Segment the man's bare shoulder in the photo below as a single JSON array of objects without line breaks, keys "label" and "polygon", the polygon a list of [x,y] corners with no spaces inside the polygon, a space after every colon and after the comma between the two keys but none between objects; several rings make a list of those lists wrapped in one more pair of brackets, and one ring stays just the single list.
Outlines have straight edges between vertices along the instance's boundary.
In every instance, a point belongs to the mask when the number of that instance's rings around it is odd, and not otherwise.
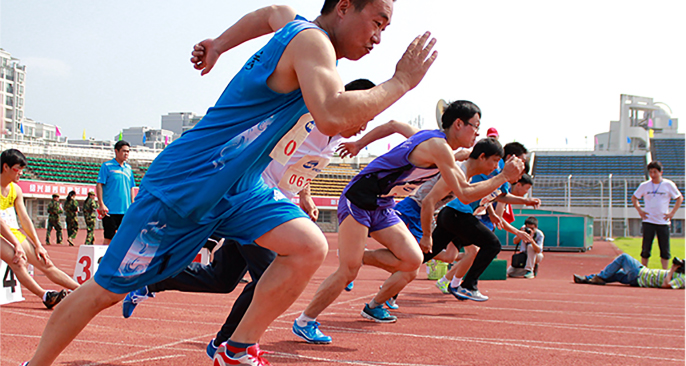
[{"label": "man's bare shoulder", "polygon": [[294,49],[298,51],[298,57],[306,57],[309,55],[326,54],[333,55],[335,60],[335,50],[330,40],[324,31],[318,28],[308,28],[298,33],[291,41],[288,46],[289,49]]}]

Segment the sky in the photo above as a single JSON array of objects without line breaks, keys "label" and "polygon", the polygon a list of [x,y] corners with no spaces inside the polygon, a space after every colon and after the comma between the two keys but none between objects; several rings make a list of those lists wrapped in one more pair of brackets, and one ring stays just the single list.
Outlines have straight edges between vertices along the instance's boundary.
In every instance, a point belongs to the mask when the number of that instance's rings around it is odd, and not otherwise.
[{"label": "sky", "polygon": [[[558,149],[593,149],[593,135],[608,131],[611,120],[618,120],[620,93],[648,97],[668,105],[672,116],[683,120],[678,132],[685,132],[686,116],[686,78],[683,18],[686,12],[685,1],[525,1],[397,0],[391,23],[372,53],[357,61],[340,60],[338,70],[344,83],[363,77],[380,84],[392,77],[396,63],[414,37],[428,30],[437,39],[438,58],[421,83],[369,124],[368,130],[392,119],[406,122],[422,116],[425,128],[436,128],[435,107],[439,98],[450,101],[464,99],[475,102],[482,110],[481,135],[490,127],[497,127],[503,142],[520,141],[531,150]],[[0,46],[27,67],[25,117],[59,126],[63,135],[79,140],[85,128],[87,137],[112,140],[123,128],[141,126],[159,128],[161,116],[171,112],[192,112],[201,116],[213,105],[232,77],[255,51],[267,43],[267,36],[246,43],[224,54],[210,74],[201,77],[188,60],[194,43],[217,36],[246,13],[274,3],[270,1],[167,0],[99,2],[80,0],[62,2],[29,0],[0,0]],[[285,0],[276,3],[293,6],[300,15],[313,20],[319,13],[323,0]],[[379,154],[403,140],[398,136],[371,144],[369,152]]]}]

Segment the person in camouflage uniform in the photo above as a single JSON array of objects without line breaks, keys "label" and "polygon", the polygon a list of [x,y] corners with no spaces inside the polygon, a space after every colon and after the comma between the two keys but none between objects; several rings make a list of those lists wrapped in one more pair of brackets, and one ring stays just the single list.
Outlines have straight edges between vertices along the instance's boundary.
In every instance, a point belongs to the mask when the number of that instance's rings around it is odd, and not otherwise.
[{"label": "person in camouflage uniform", "polygon": [[56,231],[56,236],[57,244],[62,244],[62,228],[60,222],[60,216],[63,212],[60,206],[59,201],[59,194],[52,194],[52,201],[48,205],[48,225],[46,235],[46,245],[50,245],[50,233],[54,227]]},{"label": "person in camouflage uniform", "polygon": [[97,215],[98,203],[94,200],[95,194],[94,192],[89,192],[86,200],[85,200],[83,209],[84,213],[84,218],[86,225],[87,230],[87,234],[85,244],[90,245],[94,244],[94,229]]},{"label": "person in camouflage uniform", "polygon": [[67,229],[68,239],[67,239],[70,246],[74,246],[73,240],[75,239],[78,233],[79,226],[78,225],[78,217],[79,207],[78,203],[75,199],[76,193],[75,191],[70,191],[65,202],[64,207],[65,212]]}]

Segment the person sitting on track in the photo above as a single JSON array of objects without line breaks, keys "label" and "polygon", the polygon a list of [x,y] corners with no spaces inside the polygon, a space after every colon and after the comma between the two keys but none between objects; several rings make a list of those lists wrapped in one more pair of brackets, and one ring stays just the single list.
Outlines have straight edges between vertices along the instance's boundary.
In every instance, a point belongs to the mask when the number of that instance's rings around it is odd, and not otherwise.
[{"label": "person sitting on track", "polygon": [[7,225],[10,231],[2,233],[2,258],[15,273],[18,279],[29,291],[42,298],[44,304],[47,308],[51,309],[67,295],[67,291],[44,291],[28,274],[26,267],[27,263],[44,273],[49,280],[69,290],[73,290],[79,287],[78,283],[54,265],[45,249],[38,238],[35,228],[27,212],[23,197],[23,193],[18,183],[28,162],[25,157],[19,150],[9,149],[2,152],[0,156],[2,171],[0,178],[0,187],[2,191],[0,198],[0,209],[3,225]]}]

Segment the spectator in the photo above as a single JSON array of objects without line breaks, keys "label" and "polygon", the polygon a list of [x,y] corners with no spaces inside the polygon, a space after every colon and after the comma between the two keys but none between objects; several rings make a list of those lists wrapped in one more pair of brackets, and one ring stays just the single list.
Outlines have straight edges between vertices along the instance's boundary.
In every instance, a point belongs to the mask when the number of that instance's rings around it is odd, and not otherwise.
[{"label": "spectator", "polygon": [[56,234],[56,241],[57,245],[62,244],[62,229],[60,221],[60,216],[63,212],[62,208],[60,207],[58,194],[52,194],[52,201],[48,205],[47,212],[48,210],[48,223],[46,235],[46,245],[50,245],[50,234],[53,228],[55,228]]},{"label": "spectator", "polygon": [[64,205],[64,209],[66,218],[66,222],[68,238],[68,242],[70,246],[74,246],[73,240],[75,239],[78,233],[79,226],[78,225],[78,217],[79,207],[78,202],[73,198],[76,196],[76,192],[72,190],[68,194],[67,198]]},{"label": "spectator", "polygon": [[115,145],[115,158],[102,164],[97,181],[96,191],[100,207],[99,210],[102,216],[104,232],[104,244],[108,245],[118,229],[124,215],[133,201],[134,196],[133,191],[135,184],[134,176],[131,167],[127,162],[130,151],[130,144],[124,140],[120,140]]},{"label": "spectator", "polygon": [[673,260],[673,264],[670,270],[650,269],[644,266],[637,260],[624,253],[615,259],[599,273],[585,276],[574,275],[574,282],[577,283],[603,285],[607,283],[618,282],[632,286],[662,288],[680,289],[684,289],[684,261],[675,257]]},{"label": "spectator", "polygon": [[490,127],[487,131],[487,136],[485,137],[491,137],[496,139],[497,141],[499,138],[499,134],[496,128],[492,127]]},{"label": "spectator", "polygon": [[[525,225],[521,228],[535,240],[520,247],[520,252],[526,252],[527,258],[525,268],[515,268],[510,266],[507,271],[508,276],[513,277],[522,277],[532,279],[537,275],[538,265],[544,258],[543,252],[544,239],[544,235],[542,231],[538,229],[538,220],[534,217],[528,217],[525,221]],[[514,237],[514,244],[520,244],[521,240],[519,237]]]},{"label": "spectator", "polygon": [[94,199],[95,193],[89,190],[87,198],[84,203],[84,209],[83,207],[84,214],[84,218],[87,230],[87,234],[85,244],[90,245],[94,244],[94,232],[95,222],[97,214],[96,211],[98,208],[98,203]]},{"label": "spectator", "polygon": [[[657,234],[661,260],[663,269],[667,269],[671,258],[670,247],[670,223],[683,201],[683,197],[674,183],[670,180],[662,178],[662,166],[660,162],[653,160],[647,167],[650,178],[647,182],[642,182],[632,196],[632,202],[643,221],[642,225],[643,239],[641,255],[641,264],[647,267],[655,235]],[[673,209],[669,210],[670,199],[676,199]],[[645,209],[642,209],[639,201],[643,197]]]}]

